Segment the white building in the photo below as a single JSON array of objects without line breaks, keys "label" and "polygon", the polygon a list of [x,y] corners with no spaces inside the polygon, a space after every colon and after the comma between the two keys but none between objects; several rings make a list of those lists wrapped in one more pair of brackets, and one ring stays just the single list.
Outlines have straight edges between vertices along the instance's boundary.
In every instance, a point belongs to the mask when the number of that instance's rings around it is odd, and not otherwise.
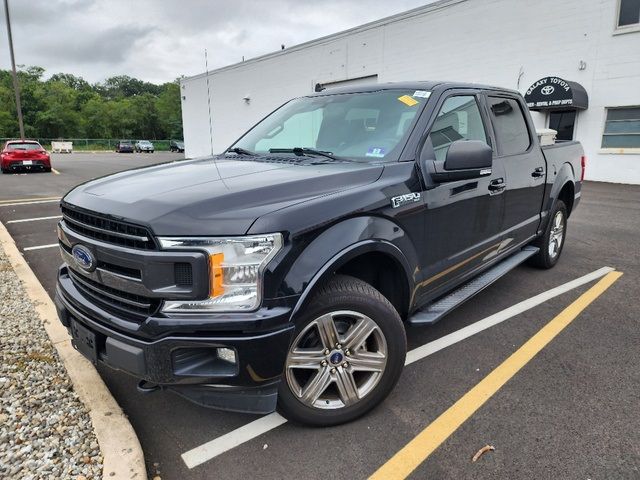
[{"label": "white building", "polygon": [[[537,126],[557,128],[561,137],[582,141],[588,158],[587,179],[593,180],[640,184],[640,0],[442,0],[413,10],[332,35],[213,71],[199,75],[181,80],[182,106],[186,155],[192,157],[222,151],[257,121],[290,98],[310,94],[318,84],[328,87],[359,82],[387,82],[413,80],[449,80],[481,83],[516,89],[524,95],[540,80],[544,79],[530,93],[529,102]],[[546,102],[544,93],[552,100],[560,90],[567,98]]]}]

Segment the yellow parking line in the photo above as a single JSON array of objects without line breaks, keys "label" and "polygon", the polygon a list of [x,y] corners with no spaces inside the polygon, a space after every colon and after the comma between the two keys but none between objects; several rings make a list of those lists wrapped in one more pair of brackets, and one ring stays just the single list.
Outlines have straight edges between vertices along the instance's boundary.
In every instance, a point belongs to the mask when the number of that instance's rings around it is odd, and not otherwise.
[{"label": "yellow parking line", "polygon": [[60,172],[54,168],[51,169],[51,170],[54,174],[59,175],[60,175]]},{"label": "yellow parking line", "polygon": [[371,476],[369,480],[393,480],[406,478],[437,448],[502,387],[511,378],[532,359],[581,313],[585,308],[609,288],[623,273],[614,271],[608,274],[571,304],[532,337],[506,360],[449,408],[383,465]]}]

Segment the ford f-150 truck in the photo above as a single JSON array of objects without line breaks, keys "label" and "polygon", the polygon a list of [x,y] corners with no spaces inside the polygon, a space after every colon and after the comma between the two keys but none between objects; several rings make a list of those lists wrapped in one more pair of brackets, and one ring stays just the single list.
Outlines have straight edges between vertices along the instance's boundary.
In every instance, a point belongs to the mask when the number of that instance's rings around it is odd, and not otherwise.
[{"label": "ford f-150 truck", "polygon": [[75,347],[90,359],[138,377],[140,391],[171,390],[199,404],[234,411],[265,413],[279,409],[288,419],[314,425],[333,425],[355,419],[381,402],[395,386],[405,363],[407,325],[430,325],[525,260],[538,267],[551,268],[558,262],[566,236],[567,221],[578,204],[585,165],[582,147],[574,141],[541,148],[524,101],[518,92],[494,87],[448,82],[413,82],[332,89],[289,101],[262,120],[220,155],[175,162],[115,174],[77,186],[62,199],[58,235],[63,264],[59,270],[56,301],[62,323],[70,330]]}]

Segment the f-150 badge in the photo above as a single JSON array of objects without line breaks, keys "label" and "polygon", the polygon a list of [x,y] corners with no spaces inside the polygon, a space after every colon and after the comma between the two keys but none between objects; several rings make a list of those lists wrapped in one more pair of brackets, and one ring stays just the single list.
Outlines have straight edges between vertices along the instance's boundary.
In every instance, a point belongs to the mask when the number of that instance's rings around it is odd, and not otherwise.
[{"label": "f-150 badge", "polygon": [[401,196],[392,197],[391,200],[392,208],[397,208],[402,206],[406,204],[420,201],[421,197],[421,193],[408,193],[410,194],[399,195]]}]

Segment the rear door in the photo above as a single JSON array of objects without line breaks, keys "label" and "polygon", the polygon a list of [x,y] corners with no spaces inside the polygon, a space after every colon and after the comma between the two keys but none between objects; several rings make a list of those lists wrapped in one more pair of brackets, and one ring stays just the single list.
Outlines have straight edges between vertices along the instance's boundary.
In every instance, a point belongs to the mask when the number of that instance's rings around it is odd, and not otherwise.
[{"label": "rear door", "polygon": [[[423,256],[423,268],[420,294],[427,301],[450,287],[494,257],[502,237],[504,201],[501,189],[494,187],[503,181],[505,175],[501,159],[493,158],[492,174],[475,179],[445,182],[428,185],[423,195],[425,199],[425,240]],[[444,160],[450,145],[457,140],[479,140],[491,145],[492,141],[482,97],[479,91],[465,90],[451,91],[441,98],[436,109],[437,113],[423,148],[423,155],[437,161]]]},{"label": "rear door", "polygon": [[487,93],[487,105],[496,144],[497,158],[504,164],[506,189],[505,193],[504,238],[512,246],[520,245],[530,239],[536,234],[540,221],[540,214],[544,193],[546,173],[546,163],[538,144],[534,139],[535,132],[527,114],[523,103],[517,96],[499,93]]}]

